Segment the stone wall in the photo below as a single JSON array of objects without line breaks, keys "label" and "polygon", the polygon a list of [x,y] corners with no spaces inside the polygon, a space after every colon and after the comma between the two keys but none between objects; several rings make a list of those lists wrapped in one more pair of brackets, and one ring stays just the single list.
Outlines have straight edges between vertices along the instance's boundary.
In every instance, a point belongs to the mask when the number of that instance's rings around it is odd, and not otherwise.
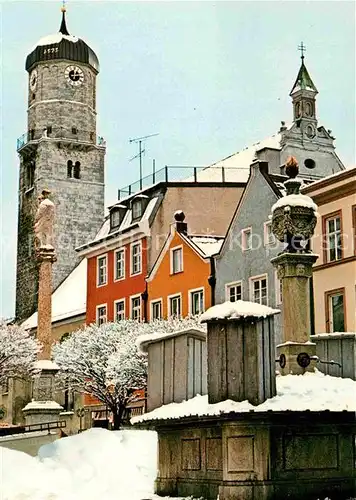
[{"label": "stone wall", "polygon": [[314,500],[328,497],[332,499],[345,500],[355,496],[356,487],[355,440],[356,425],[352,414],[323,412],[319,413],[305,412],[272,413],[268,415],[259,412],[197,419],[192,417],[173,422],[155,422],[159,438],[158,476],[156,482],[156,493],[162,496],[192,496],[215,500],[218,493],[220,500],[301,500]]},{"label": "stone wall", "polygon": [[[16,317],[23,319],[29,316],[36,308],[38,282],[38,273],[34,250],[34,233],[33,228],[34,218],[37,208],[37,197],[44,187],[52,192],[50,197],[55,205],[54,245],[57,253],[57,261],[53,266],[53,287],[56,288],[68,275],[79,261],[75,248],[93,239],[102,223],[104,215],[104,159],[105,149],[92,146],[86,150],[76,146],[60,147],[54,139],[42,139],[38,144],[35,169],[34,188],[28,192],[25,187],[25,162],[21,161],[20,174],[18,244]],[[67,178],[67,160],[80,161],[80,179]]]},{"label": "stone wall", "polygon": [[34,432],[26,434],[16,435],[5,437],[0,437],[0,447],[8,448],[14,450],[20,451],[32,456],[36,456],[40,447],[44,445],[49,444],[60,438],[59,437],[59,432],[53,431],[49,434],[48,431],[42,431],[40,432]]}]

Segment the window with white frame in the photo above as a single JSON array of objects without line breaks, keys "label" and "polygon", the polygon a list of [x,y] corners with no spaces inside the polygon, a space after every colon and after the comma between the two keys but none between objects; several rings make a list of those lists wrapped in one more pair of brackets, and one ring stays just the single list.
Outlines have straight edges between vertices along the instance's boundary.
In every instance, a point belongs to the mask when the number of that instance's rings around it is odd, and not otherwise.
[{"label": "window with white frame", "polygon": [[270,245],[274,245],[276,241],[276,239],[272,231],[272,221],[268,221],[264,223],[264,243],[266,246]]},{"label": "window with white frame", "polygon": [[238,300],[242,300],[242,283],[240,280],[239,282],[231,283],[226,285],[226,301],[235,302]]},{"label": "window with white frame", "polygon": [[141,320],[141,296],[137,296],[135,297],[131,297],[131,319],[136,320]]},{"label": "window with white frame", "polygon": [[116,251],[115,250],[114,259],[114,272],[115,270],[114,277],[115,281],[120,280],[125,278],[125,249],[120,249]]},{"label": "window with white frame", "polygon": [[254,278],[250,278],[250,295],[251,301],[264,305],[268,305],[268,295],[267,280],[267,276],[266,275]]},{"label": "window with white frame", "polygon": [[151,304],[151,320],[158,320],[162,319],[162,300],[160,299],[161,300],[152,301]]},{"label": "window with white frame", "polygon": [[190,298],[189,296],[190,304],[190,312],[192,315],[196,315],[200,314],[204,312],[204,289],[202,288],[203,289],[193,290],[189,292]]},{"label": "window with white frame", "polygon": [[140,200],[135,200],[132,205],[132,219],[134,220],[139,219],[142,215],[142,201]]},{"label": "window with white frame", "polygon": [[107,255],[105,255],[97,257],[97,286],[102,286],[106,284],[107,282]]},{"label": "window with white frame", "polygon": [[169,316],[171,317],[180,318],[181,316],[181,296],[179,295],[175,295],[177,296],[173,296],[169,297]]},{"label": "window with white frame", "polygon": [[282,280],[278,278],[278,274],[276,269],[275,274],[275,292],[276,306],[281,305],[283,300],[282,289]]},{"label": "window with white frame", "polygon": [[99,326],[107,321],[107,306],[108,305],[105,304],[97,306],[96,311],[96,322],[98,326]]},{"label": "window with white frame", "polygon": [[241,231],[242,239],[242,250],[245,251],[252,249],[252,229],[250,228],[246,228]]},{"label": "window with white frame", "polygon": [[123,299],[119,300],[114,302],[115,317],[115,321],[125,320],[125,300]]},{"label": "window with white frame", "polygon": [[174,274],[178,273],[183,271],[183,249],[182,247],[178,247],[176,248],[172,248],[171,251],[171,273]]},{"label": "window with white frame", "polygon": [[341,222],[341,212],[332,216],[327,216],[324,218],[326,243],[326,261],[330,262],[342,259],[342,245]]},{"label": "window with white frame", "polygon": [[131,275],[138,274],[142,273],[142,265],[141,246],[141,242],[130,245],[132,246],[131,247]]}]

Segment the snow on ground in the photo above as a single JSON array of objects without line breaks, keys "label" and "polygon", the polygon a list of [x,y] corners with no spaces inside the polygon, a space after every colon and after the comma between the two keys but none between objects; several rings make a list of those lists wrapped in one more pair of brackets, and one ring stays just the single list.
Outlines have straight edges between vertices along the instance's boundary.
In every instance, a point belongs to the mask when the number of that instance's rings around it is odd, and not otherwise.
[{"label": "snow on ground", "polygon": [[188,416],[211,416],[233,412],[247,412],[251,411],[262,412],[271,410],[276,412],[289,410],[294,411],[322,411],[326,410],[335,411],[356,411],[356,381],[322,374],[320,371],[313,373],[306,373],[302,375],[295,375],[277,376],[277,395],[267,400],[258,406],[254,406],[247,401],[239,402],[228,400],[214,404],[208,404],[208,396],[197,396],[187,401],[165,405],[143,415],[131,419],[132,423],[162,419],[173,419]]},{"label": "snow on ground", "polygon": [[32,457],[24,453],[0,447],[0,500],[142,500],[158,498],[153,495],[153,487],[156,476],[157,452],[157,437],[155,431],[128,430],[113,432],[98,428],[94,428],[77,435],[61,439],[40,448],[38,457]]}]

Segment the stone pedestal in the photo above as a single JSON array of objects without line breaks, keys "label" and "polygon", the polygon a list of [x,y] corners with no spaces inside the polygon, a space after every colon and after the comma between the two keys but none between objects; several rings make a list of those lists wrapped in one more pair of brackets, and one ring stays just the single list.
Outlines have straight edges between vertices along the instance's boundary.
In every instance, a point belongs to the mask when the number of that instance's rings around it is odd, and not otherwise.
[{"label": "stone pedestal", "polygon": [[63,411],[63,407],[54,401],[54,391],[55,393],[54,377],[58,370],[57,365],[51,361],[47,360],[40,360],[35,363],[35,369],[40,371],[34,376],[33,389],[33,397],[31,402],[26,405],[23,409],[27,425],[50,422],[59,420],[60,411]]},{"label": "stone pedestal", "polygon": [[312,267],[318,257],[316,254],[308,253],[284,253],[271,260],[272,264],[277,268],[278,277],[282,282],[283,308],[283,339],[285,343],[289,341],[303,343],[310,340],[311,328],[310,303],[310,279],[312,275]]}]

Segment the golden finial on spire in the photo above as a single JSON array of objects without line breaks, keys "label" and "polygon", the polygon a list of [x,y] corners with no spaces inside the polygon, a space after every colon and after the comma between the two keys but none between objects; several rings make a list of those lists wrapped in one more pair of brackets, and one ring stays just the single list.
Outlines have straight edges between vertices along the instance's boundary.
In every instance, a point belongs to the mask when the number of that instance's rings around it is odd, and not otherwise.
[{"label": "golden finial on spire", "polygon": [[65,1],[66,0],[62,0],[62,3],[61,12],[64,13],[66,12]]}]

